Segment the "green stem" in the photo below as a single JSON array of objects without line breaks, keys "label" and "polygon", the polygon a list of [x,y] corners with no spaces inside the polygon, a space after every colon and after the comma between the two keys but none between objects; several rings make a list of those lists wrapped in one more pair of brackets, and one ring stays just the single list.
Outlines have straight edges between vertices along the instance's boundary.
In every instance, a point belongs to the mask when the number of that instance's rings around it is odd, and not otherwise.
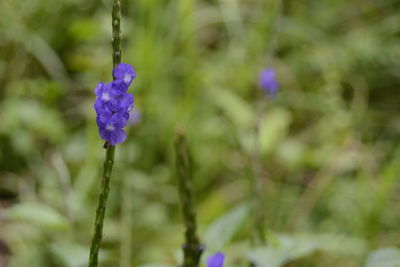
[{"label": "green stem", "polygon": [[[105,157],[103,174],[100,191],[98,206],[96,211],[96,215],[94,231],[90,252],[89,262],[88,267],[98,267],[98,255],[102,239],[104,219],[106,207],[107,200],[110,188],[110,180],[114,161],[115,147],[106,142],[104,146],[106,149],[106,157]],[[120,48],[121,38],[120,26],[121,16],[121,5],[120,0],[113,0],[112,11],[112,43],[113,51],[112,55],[113,59],[113,68],[121,62],[121,52]]]},{"label": "green stem", "polygon": [[260,245],[265,245],[267,240],[266,238],[265,223],[265,213],[263,187],[263,172],[261,163],[260,152],[260,131],[262,115],[264,108],[264,98],[257,105],[257,119],[255,127],[254,138],[253,163],[253,178],[252,185],[253,207],[254,220],[253,231],[253,243]]},{"label": "green stem", "polygon": [[89,267],[94,267],[98,266],[98,255],[102,239],[104,219],[105,214],[106,204],[110,188],[109,185],[114,159],[115,146],[109,145],[106,152],[106,157],[104,162],[104,166],[103,179],[102,178],[100,193],[98,205],[96,213],[95,227],[90,252]]},{"label": "green stem", "polygon": [[120,0],[113,0],[112,13],[112,37],[113,57],[113,67],[114,67],[120,63],[121,63],[121,48],[120,50],[121,36],[120,26],[121,20],[121,5]]},{"label": "green stem", "polygon": [[[266,216],[265,212],[263,182],[266,182],[265,176],[263,181],[263,170],[261,162],[260,149],[260,133],[261,121],[267,100],[259,90],[257,109],[257,119],[254,134],[254,148],[252,158],[253,164],[252,198],[254,220],[252,241],[253,245],[266,245],[268,240],[268,232],[266,229]],[[277,0],[267,3],[268,8],[275,8],[275,15],[272,22],[270,33],[270,40],[268,46],[266,60],[268,66],[270,64],[275,53],[277,42],[277,38],[282,14],[283,4],[283,0]]]},{"label": "green stem", "polygon": [[175,143],[176,165],[176,169],[178,181],[179,193],[182,204],[183,217],[186,230],[185,235],[186,242],[183,247],[184,259],[183,267],[195,267],[199,266],[200,258],[203,250],[196,233],[197,226],[196,221],[196,213],[193,198],[192,185],[191,187],[192,176],[189,152],[188,147],[184,133],[178,129]]}]

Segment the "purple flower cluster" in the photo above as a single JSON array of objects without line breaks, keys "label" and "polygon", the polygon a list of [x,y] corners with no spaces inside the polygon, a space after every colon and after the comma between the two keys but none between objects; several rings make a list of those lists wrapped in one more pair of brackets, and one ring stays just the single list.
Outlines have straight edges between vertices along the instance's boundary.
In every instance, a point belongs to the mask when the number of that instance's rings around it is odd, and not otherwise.
[{"label": "purple flower cluster", "polygon": [[128,94],[127,91],[129,87],[136,75],[133,67],[128,64],[120,63],[113,70],[114,81],[106,84],[100,82],[96,87],[94,92],[97,97],[94,106],[97,116],[96,121],[99,128],[99,134],[102,139],[107,141],[113,146],[117,143],[122,143],[126,138],[126,134],[123,129],[127,124],[130,115],[129,114],[133,107],[134,99],[133,94]]},{"label": "purple flower cluster", "polygon": [[277,92],[279,88],[279,85],[277,81],[275,72],[272,68],[268,68],[262,70],[259,77],[259,84],[262,90],[263,90],[270,95],[268,96],[274,97]]},{"label": "purple flower cluster", "polygon": [[225,258],[225,255],[223,253],[219,252],[216,253],[208,257],[206,263],[207,263],[207,267],[223,267]]}]

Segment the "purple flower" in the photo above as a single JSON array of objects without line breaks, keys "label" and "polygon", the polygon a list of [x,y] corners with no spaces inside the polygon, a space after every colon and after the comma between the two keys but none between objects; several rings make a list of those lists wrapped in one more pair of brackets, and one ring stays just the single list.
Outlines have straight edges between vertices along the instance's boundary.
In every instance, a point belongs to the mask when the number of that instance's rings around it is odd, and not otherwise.
[{"label": "purple flower", "polygon": [[134,102],[134,98],[133,94],[127,94],[126,92],[129,86],[136,75],[133,69],[129,64],[121,63],[113,70],[114,80],[113,82],[105,84],[100,82],[95,89],[94,92],[97,97],[94,106],[97,116],[96,121],[99,128],[99,134],[101,138],[107,141],[112,145],[123,142],[126,138],[126,134],[123,129],[127,124]]},{"label": "purple flower", "polygon": [[110,102],[115,95],[113,90],[112,87],[112,83],[103,84],[105,83],[100,82],[97,86],[94,91],[97,98],[96,100],[98,100],[105,104],[110,104]]},{"label": "purple flower", "polygon": [[272,68],[268,68],[261,71],[259,79],[259,84],[262,89],[272,97],[275,95],[279,88],[279,85],[277,81],[275,72]]},{"label": "purple flower", "polygon": [[129,64],[121,63],[120,62],[113,70],[113,75],[115,79],[115,84],[116,86],[120,91],[121,92],[125,93],[128,88],[133,80],[136,76],[136,74],[133,68]]},{"label": "purple flower", "polygon": [[132,110],[134,103],[134,98],[133,94],[124,94],[126,95],[118,96],[117,95],[115,104],[116,103],[119,110],[119,111],[128,113]]},{"label": "purple flower", "polygon": [[126,138],[126,134],[122,128],[126,126],[127,121],[125,117],[119,113],[115,113],[109,117],[107,116],[101,116],[103,115],[98,116],[96,120],[99,127],[99,134],[102,139],[107,140],[110,144],[114,146],[116,143],[120,143],[124,142]]},{"label": "purple flower", "polygon": [[115,97],[111,89],[112,87],[112,83],[107,83],[109,84],[104,85],[104,83],[99,83],[97,87],[95,89],[95,94],[97,97],[95,102],[94,107],[95,110],[97,115],[104,114],[102,115],[107,114],[111,116],[113,110],[115,109],[114,104],[114,97]]},{"label": "purple flower", "polygon": [[217,253],[208,257],[206,263],[207,263],[207,267],[223,267],[225,256],[223,253],[219,252],[217,252]]}]

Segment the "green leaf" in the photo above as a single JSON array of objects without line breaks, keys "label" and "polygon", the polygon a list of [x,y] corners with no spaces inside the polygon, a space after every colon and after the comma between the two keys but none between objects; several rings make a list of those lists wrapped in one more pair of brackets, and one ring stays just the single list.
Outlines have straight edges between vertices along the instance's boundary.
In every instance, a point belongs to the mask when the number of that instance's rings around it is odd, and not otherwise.
[{"label": "green leaf", "polygon": [[250,105],[233,92],[227,89],[215,88],[213,91],[212,99],[216,104],[234,124],[241,128],[249,128],[254,117],[254,113]]},{"label": "green leaf", "polygon": [[292,118],[289,112],[283,109],[276,109],[269,112],[261,122],[260,129],[260,142],[261,150],[263,154],[267,154],[275,149],[275,148],[283,138],[287,135],[289,126]]},{"label": "green leaf", "polygon": [[47,205],[39,203],[20,203],[22,204],[17,204],[6,210],[5,217],[10,220],[22,221],[23,222],[32,223],[47,229],[62,230],[68,228],[68,222],[66,218],[53,208]]},{"label": "green leaf", "polygon": [[253,262],[259,267],[278,267],[288,262],[293,259],[301,258],[310,254],[316,250],[318,246],[317,242],[314,240],[310,240],[307,242],[298,243],[296,239],[285,236],[280,236],[278,241],[279,245],[275,247],[274,246],[264,247],[257,248],[253,250],[248,252],[248,258]]},{"label": "green leaf", "polygon": [[82,266],[86,266],[88,260],[89,248],[78,244],[76,244],[65,242],[58,242],[52,244],[51,247],[52,252],[63,262],[65,266],[72,267]]},{"label": "green leaf", "polygon": [[277,235],[277,244],[269,245],[270,246],[256,248],[248,251],[247,255],[250,261],[254,262],[259,267],[279,267],[293,260],[308,256],[317,251],[322,251],[337,254],[360,254],[364,248],[364,243],[360,240],[346,237],[331,235],[298,234],[293,236],[283,235]]},{"label": "green leaf", "polygon": [[245,220],[248,216],[249,212],[249,205],[246,203],[238,206],[229,211],[213,222],[206,232],[204,240],[207,248],[211,251],[215,250],[219,250],[228,243],[239,230],[241,226]]}]

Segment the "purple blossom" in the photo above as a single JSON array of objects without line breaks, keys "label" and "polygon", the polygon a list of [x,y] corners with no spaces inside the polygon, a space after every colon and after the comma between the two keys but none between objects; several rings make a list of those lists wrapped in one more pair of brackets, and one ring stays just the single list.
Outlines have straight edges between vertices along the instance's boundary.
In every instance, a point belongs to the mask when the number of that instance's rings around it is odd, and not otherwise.
[{"label": "purple blossom", "polygon": [[136,74],[133,68],[133,67],[128,64],[122,63],[118,64],[113,70],[113,74],[115,81],[114,80],[116,87],[120,92],[125,93],[133,80],[134,79],[136,78]]},{"label": "purple blossom", "polygon": [[223,253],[219,252],[215,253],[215,254],[208,257],[206,263],[207,263],[207,267],[223,267],[224,262],[225,258],[225,255]]},{"label": "purple blossom", "polygon": [[279,85],[277,81],[275,72],[272,68],[268,68],[262,70],[259,77],[259,84],[262,89],[272,97],[275,95],[279,88]]},{"label": "purple blossom", "polygon": [[113,93],[112,88],[112,83],[105,84],[103,83],[99,83],[97,87],[95,89],[95,94],[97,97],[94,106],[95,111],[98,116],[101,114],[103,115],[108,114],[110,117],[114,109],[116,109],[115,96]]},{"label": "purple blossom", "polygon": [[95,90],[95,93],[97,97],[94,106],[97,114],[108,113],[113,113],[118,112],[125,113],[129,113],[133,106],[134,99],[132,94],[119,94],[115,88],[114,82],[105,84],[99,83]]},{"label": "purple blossom", "polygon": [[96,121],[99,128],[99,134],[101,138],[107,141],[112,145],[123,142],[126,138],[126,134],[123,129],[127,125],[127,121],[129,118],[129,114],[133,108],[134,98],[132,94],[127,94],[126,92],[133,79],[136,75],[133,69],[129,64],[122,63],[113,70],[114,76],[114,81],[106,84],[100,82],[95,89],[94,92],[97,97],[94,106],[97,116]]},{"label": "purple blossom", "polygon": [[126,138],[126,134],[122,128],[126,126],[127,120],[122,114],[118,113],[113,113],[110,117],[106,116],[101,116],[103,115],[98,116],[96,120],[99,127],[99,134],[102,139],[107,140],[110,144],[114,146],[116,143],[120,143],[124,142]]}]

